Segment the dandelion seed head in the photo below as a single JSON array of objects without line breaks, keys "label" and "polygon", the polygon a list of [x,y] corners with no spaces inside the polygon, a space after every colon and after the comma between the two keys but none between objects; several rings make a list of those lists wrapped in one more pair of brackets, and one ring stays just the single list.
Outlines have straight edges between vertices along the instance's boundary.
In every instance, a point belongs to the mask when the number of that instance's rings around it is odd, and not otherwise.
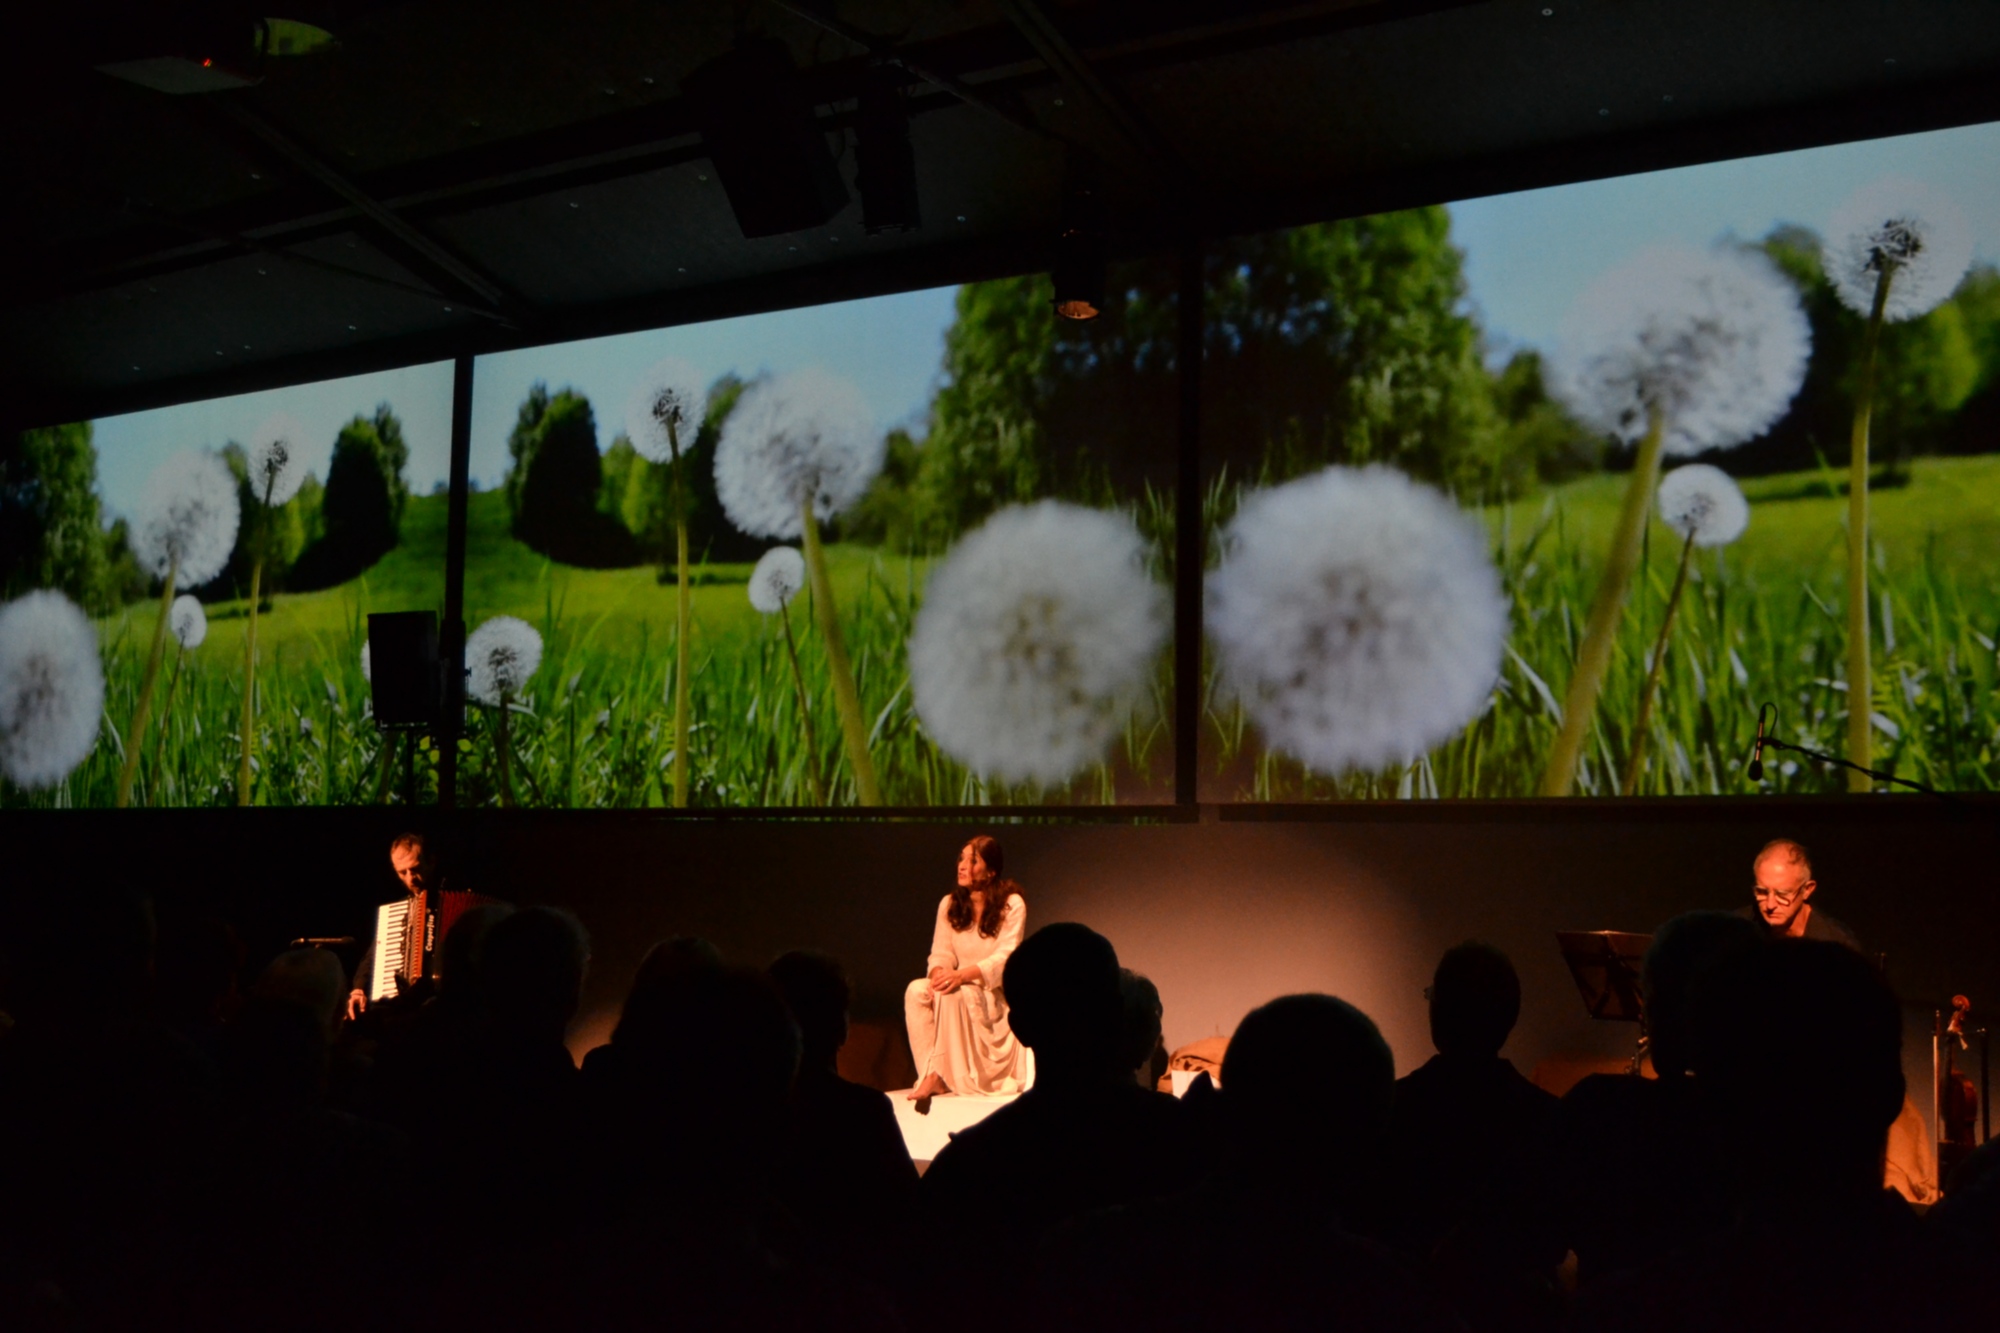
[{"label": "dandelion seed head", "polygon": [[803,535],[801,511],[808,499],[818,520],[833,518],[859,500],[882,467],[885,441],[857,387],[818,368],[808,368],[755,384],[745,391],[725,424],[715,457],[717,495],[732,524],[748,534],[782,540]]},{"label": "dandelion seed head", "polygon": [[625,430],[637,451],[654,462],[670,462],[676,437],[683,449],[690,447],[707,410],[707,394],[700,374],[691,363],[671,355],[653,364],[636,384],[626,403]]},{"label": "dandelion seed head", "polygon": [[519,695],[539,667],[543,649],[542,637],[534,628],[518,618],[504,615],[486,620],[469,636],[466,647],[467,689],[478,702],[499,707],[505,698]]},{"label": "dandelion seed head", "polygon": [[1688,464],[1667,472],[1658,485],[1657,500],[1661,521],[1685,539],[1691,537],[1695,546],[1709,548],[1730,544],[1744,533],[1750,518],[1750,506],[1736,482],[1719,468],[1705,464]]},{"label": "dandelion seed head", "polygon": [[1269,745],[1326,774],[1409,762],[1456,734],[1483,712],[1497,681],[1509,617],[1482,527],[1436,490],[1380,465],[1359,469],[1336,466],[1246,497],[1221,536],[1221,561],[1207,578],[1205,623],[1217,649],[1223,687],[1243,704]]},{"label": "dandelion seed head", "polygon": [[754,609],[767,615],[782,611],[803,588],[806,581],[806,569],[803,556],[795,547],[779,546],[766,551],[753,570],[748,583],[748,597]]},{"label": "dandelion seed head", "polygon": [[366,683],[372,684],[372,658],[370,644],[365,640],[360,650],[360,669]]},{"label": "dandelion seed head", "polygon": [[277,413],[265,419],[256,430],[247,458],[250,487],[257,501],[276,507],[288,503],[298,492],[306,475],[304,427],[287,414]]},{"label": "dandelion seed head", "polygon": [[1129,517],[1054,500],[1003,508],[958,543],[931,574],[908,646],[912,700],[921,723],[940,749],[981,776],[1005,782],[1061,783],[1102,758],[1137,704],[1167,633],[1167,597],[1146,571],[1144,540]]},{"label": "dandelion seed head", "polygon": [[1733,247],[1699,250],[1677,245],[1649,247],[1593,281],[1565,316],[1551,363],[1551,386],[1585,423],[1628,444],[1645,435],[1651,412],[1660,411],[1666,424],[1662,450],[1672,456],[1740,445],[1769,429],[1785,411],[1802,383],[1810,350],[1810,330],[1795,288],[1764,256]]},{"label": "dandelion seed head", "polygon": [[205,639],[208,626],[204,607],[200,601],[191,594],[180,594],[172,603],[169,615],[170,630],[182,651],[198,648]]},{"label": "dandelion seed head", "polygon": [[19,787],[32,790],[53,787],[69,775],[88,755],[98,734],[104,701],[104,680],[95,628],[83,611],[58,591],[34,591],[0,608],[0,772]]},{"label": "dandelion seed head", "polygon": [[131,529],[130,545],[141,568],[154,577],[164,579],[170,567],[176,568],[178,583],[191,588],[205,584],[222,571],[233,548],[240,518],[237,486],[222,458],[211,452],[188,450],[171,455],[150,475]]},{"label": "dandelion seed head", "polygon": [[1920,317],[1950,298],[1969,267],[1973,253],[1972,230],[1964,213],[1943,193],[1914,180],[1889,176],[1863,187],[1844,201],[1831,216],[1822,250],[1823,269],[1843,304],[1865,317],[1871,313],[1878,280],[1885,267],[1893,269],[1883,317],[1892,323]]}]

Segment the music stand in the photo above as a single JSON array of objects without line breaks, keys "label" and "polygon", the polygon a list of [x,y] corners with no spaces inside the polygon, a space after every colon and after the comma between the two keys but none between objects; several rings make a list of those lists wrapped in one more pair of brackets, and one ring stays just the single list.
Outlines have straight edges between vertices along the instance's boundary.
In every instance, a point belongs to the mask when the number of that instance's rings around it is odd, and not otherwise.
[{"label": "music stand", "polygon": [[1594,1020],[1632,1022],[1640,1024],[1640,1035],[1630,1068],[1636,1075],[1645,1057],[1648,1045],[1641,980],[1643,957],[1652,940],[1649,934],[1608,931],[1557,931],[1557,943],[1576,983],[1589,1015]]}]

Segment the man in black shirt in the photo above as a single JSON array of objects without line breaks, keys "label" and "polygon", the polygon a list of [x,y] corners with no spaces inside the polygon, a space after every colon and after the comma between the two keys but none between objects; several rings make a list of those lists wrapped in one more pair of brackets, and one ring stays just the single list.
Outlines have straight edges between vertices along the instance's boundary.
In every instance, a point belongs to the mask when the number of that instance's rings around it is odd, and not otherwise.
[{"label": "man in black shirt", "polygon": [[1859,941],[1842,923],[1814,907],[1811,901],[1816,885],[1806,847],[1794,840],[1780,837],[1764,845],[1753,862],[1754,903],[1739,910],[1738,915],[1762,922],[1774,939],[1801,938],[1832,941],[1859,952]]},{"label": "man in black shirt", "polygon": [[[390,855],[392,866],[407,893],[413,898],[420,898],[425,894],[436,874],[435,867],[426,849],[423,836],[418,833],[402,833],[391,842]],[[368,990],[380,941],[372,941],[355,973],[346,1008],[346,1017],[350,1020],[358,1018],[368,1005]]]}]

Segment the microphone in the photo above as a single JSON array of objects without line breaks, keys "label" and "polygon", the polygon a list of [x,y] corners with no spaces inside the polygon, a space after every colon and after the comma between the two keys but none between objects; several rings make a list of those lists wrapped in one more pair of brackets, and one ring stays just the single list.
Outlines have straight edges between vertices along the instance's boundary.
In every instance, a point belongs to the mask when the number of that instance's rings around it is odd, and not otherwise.
[{"label": "microphone", "polygon": [[1774,711],[1775,705],[1767,703],[1759,708],[1756,736],[1751,757],[1747,766],[1747,774],[1752,781],[1760,781],[1763,776],[1763,765],[1761,757],[1764,744],[1767,713]]}]

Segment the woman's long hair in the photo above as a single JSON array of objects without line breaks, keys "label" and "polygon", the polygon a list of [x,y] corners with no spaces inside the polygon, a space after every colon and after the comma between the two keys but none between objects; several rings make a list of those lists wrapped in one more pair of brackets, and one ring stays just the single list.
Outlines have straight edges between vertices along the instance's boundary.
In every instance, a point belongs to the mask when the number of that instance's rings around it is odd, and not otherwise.
[{"label": "woman's long hair", "polygon": [[1017,883],[1004,877],[1004,855],[998,840],[988,835],[977,835],[966,844],[975,851],[986,869],[988,877],[972,885],[954,885],[946,919],[954,930],[965,931],[973,922],[971,892],[976,888],[984,891],[985,899],[978,923],[978,935],[988,938],[997,937],[1008,900],[1021,891]]}]

